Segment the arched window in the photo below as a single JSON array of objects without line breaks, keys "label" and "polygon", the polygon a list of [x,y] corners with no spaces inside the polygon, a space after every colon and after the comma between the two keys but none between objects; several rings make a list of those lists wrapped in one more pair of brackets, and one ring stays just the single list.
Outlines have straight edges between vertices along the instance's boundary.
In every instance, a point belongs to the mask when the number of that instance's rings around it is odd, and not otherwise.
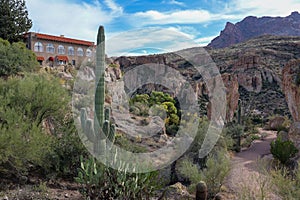
[{"label": "arched window", "polygon": [[34,45],[34,51],[39,52],[43,52],[43,46],[41,42],[36,42]]},{"label": "arched window", "polygon": [[92,55],[92,51],[89,49],[86,50],[86,55],[87,57],[91,57]]},{"label": "arched window", "polygon": [[74,55],[74,47],[70,46],[68,48],[68,55]]},{"label": "arched window", "polygon": [[49,53],[54,53],[54,49],[55,51],[54,46],[52,43],[48,43],[46,47],[46,52]]},{"label": "arched window", "polygon": [[65,54],[65,50],[64,46],[60,45],[58,47],[58,54]]},{"label": "arched window", "polygon": [[83,56],[83,49],[82,48],[78,48],[77,51],[77,55],[79,56]]}]

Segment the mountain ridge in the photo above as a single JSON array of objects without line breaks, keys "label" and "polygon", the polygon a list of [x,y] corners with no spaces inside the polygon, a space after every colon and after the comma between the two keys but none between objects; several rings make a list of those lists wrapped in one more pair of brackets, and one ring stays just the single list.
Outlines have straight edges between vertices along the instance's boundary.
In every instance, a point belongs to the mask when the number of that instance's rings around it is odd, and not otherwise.
[{"label": "mountain ridge", "polygon": [[255,16],[249,16],[245,18],[241,21],[234,24],[230,22],[227,22],[225,28],[220,33],[220,35],[213,39],[208,45],[208,47],[219,48],[229,47],[230,46],[250,39],[256,37],[264,35],[289,36],[300,36],[300,15],[298,11],[294,11],[289,16],[285,17],[271,17],[265,16],[259,18]]}]

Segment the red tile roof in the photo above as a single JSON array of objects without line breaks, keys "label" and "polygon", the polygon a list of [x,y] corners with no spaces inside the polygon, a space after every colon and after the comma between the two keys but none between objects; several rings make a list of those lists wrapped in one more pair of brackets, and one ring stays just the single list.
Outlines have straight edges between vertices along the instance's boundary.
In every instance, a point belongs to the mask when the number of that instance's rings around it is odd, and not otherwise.
[{"label": "red tile roof", "polygon": [[39,61],[44,61],[44,57],[40,56],[38,56],[37,59]]},{"label": "red tile roof", "polygon": [[56,56],[56,58],[57,60],[68,61],[68,57],[66,56]]},{"label": "red tile roof", "polygon": [[38,33],[33,33],[31,34],[35,34],[35,35],[38,39],[42,39],[54,41],[69,43],[82,45],[89,46],[94,46],[94,42],[93,42],[82,40],[75,39],[69,38],[62,36],[56,36],[44,34]]}]

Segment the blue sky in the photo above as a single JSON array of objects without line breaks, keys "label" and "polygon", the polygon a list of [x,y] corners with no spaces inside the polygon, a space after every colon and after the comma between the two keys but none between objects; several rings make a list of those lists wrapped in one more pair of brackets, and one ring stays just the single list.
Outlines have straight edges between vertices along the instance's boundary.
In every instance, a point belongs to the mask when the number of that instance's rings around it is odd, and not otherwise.
[{"label": "blue sky", "polygon": [[110,56],[134,54],[146,54],[150,53],[171,51],[198,45],[201,46],[208,44],[212,39],[218,35],[228,21],[235,23],[250,15],[259,17],[264,16],[287,16],[293,11],[300,10],[300,0],[253,0],[249,1],[243,0],[174,0],[130,0],[126,1],[116,0],[27,0],[26,3],[29,13],[29,17],[33,20],[33,26],[31,31],[56,35],[63,35],[74,38],[95,41],[97,30],[99,25],[104,25],[106,33],[107,43],[107,51]]}]

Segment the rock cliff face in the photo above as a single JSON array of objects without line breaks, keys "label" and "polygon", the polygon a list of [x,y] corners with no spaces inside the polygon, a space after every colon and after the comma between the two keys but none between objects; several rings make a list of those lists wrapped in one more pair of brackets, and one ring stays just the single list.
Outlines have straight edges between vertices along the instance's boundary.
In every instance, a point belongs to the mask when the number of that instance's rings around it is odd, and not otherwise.
[{"label": "rock cliff face", "polygon": [[[227,121],[232,120],[237,104],[238,97],[240,98],[245,106],[247,111],[257,110],[265,116],[276,114],[290,115],[282,88],[282,69],[290,60],[300,58],[300,37],[261,36],[261,37],[250,40],[244,43],[237,44],[229,48],[218,49],[206,48],[212,59],[216,64],[222,75],[227,96]],[[203,108],[207,108],[209,96],[206,86],[201,75],[195,70],[191,64],[179,56],[174,53],[134,57],[123,57],[115,58],[114,62],[120,65],[121,70],[125,73],[137,66],[149,63],[157,63],[169,66],[182,74],[190,82],[199,98],[203,100]],[[147,90],[165,89],[159,86],[151,86]]]},{"label": "rock cliff face", "polygon": [[247,40],[258,36],[270,34],[270,35],[287,36],[300,36],[300,14],[297,12],[292,12],[290,16],[284,17],[265,17],[259,18],[251,16],[247,17],[240,22],[234,24],[227,22],[225,29],[221,32],[219,36],[212,40],[208,47],[220,48],[227,47]]},{"label": "rock cliff face", "polygon": [[289,115],[289,111],[282,88],[282,71],[284,66],[292,59],[300,58],[300,37],[262,36],[250,40],[246,42],[237,44],[227,48],[219,49],[212,49],[208,48],[208,51],[222,73],[235,74],[238,78],[240,98],[248,111],[257,110],[261,113],[266,116],[274,114]]},{"label": "rock cliff face", "polygon": [[289,109],[294,120],[300,122],[300,59],[296,60],[293,60],[287,63],[284,68],[283,71],[283,88],[285,95],[285,96]]},{"label": "rock cliff face", "polygon": [[[300,59],[296,60],[292,60],[286,64],[284,68],[282,73],[283,75],[283,88],[285,95],[286,100],[291,114],[293,118],[294,122],[291,126],[289,130],[288,135],[289,139],[294,142],[295,146],[300,150]],[[300,153],[298,153],[298,160],[300,157]]]},{"label": "rock cliff face", "polygon": [[[122,57],[116,58],[115,63],[120,66],[122,70],[126,73],[138,66],[146,65],[151,63],[155,65],[157,64],[162,66],[160,70],[157,71],[155,76],[159,76],[159,74],[165,74],[166,77],[168,77],[168,85],[173,85],[170,82],[174,83],[175,87],[171,88],[168,88],[158,84],[148,84],[139,89],[138,93],[149,93],[154,90],[166,92],[170,94],[175,97],[183,91],[177,89],[175,85],[181,85],[185,84],[184,81],[188,81],[192,87],[195,93],[201,100],[206,114],[210,117],[211,109],[208,103],[208,99],[209,95],[208,88],[204,82],[202,75],[186,60],[184,59],[175,52],[166,54],[154,55],[135,57]],[[226,115],[226,121],[230,121],[234,118],[234,113],[237,108],[239,96],[239,91],[238,93],[239,86],[237,76],[232,74],[224,73],[221,77],[226,88],[227,107],[228,111]],[[147,82],[149,78],[144,76],[142,77],[138,76],[142,73],[131,73],[129,80],[134,80],[134,84],[138,82],[139,83]],[[183,78],[174,76],[172,73],[168,73],[163,66],[168,66],[175,70],[181,74]],[[193,95],[187,94],[183,98],[185,102],[193,102]],[[203,63],[204,62],[210,62],[204,59]],[[210,88],[214,91],[213,87]]]}]

